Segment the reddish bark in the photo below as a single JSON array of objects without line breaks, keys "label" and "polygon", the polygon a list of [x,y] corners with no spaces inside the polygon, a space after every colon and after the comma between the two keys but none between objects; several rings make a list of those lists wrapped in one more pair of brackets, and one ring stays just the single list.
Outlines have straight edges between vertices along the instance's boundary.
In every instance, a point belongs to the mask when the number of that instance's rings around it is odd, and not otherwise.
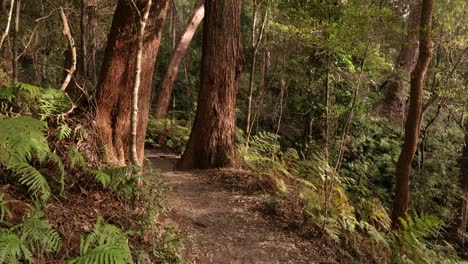
[{"label": "reddish bark", "polygon": [[[97,88],[98,90],[95,124],[97,133],[106,155],[105,159],[114,164],[124,165],[128,162],[130,151],[130,132],[131,90],[134,80],[136,67],[134,58],[137,53],[137,34],[139,18],[130,1],[124,0],[119,0],[114,16]],[[138,114],[138,133],[137,140],[138,158],[141,163],[144,155],[144,142],[148,120],[149,107],[153,72],[160,43],[163,25],[169,1],[165,0],[159,0],[152,6],[149,17],[143,45],[141,76],[141,85],[139,91]],[[141,11],[144,8],[146,1],[138,0],[136,2]]]},{"label": "reddish bark", "polygon": [[234,141],[235,137],[236,107],[236,99],[238,84],[242,69],[242,50],[240,26],[241,0],[207,0],[205,4],[206,14],[204,23],[201,76],[201,86],[198,101],[198,106],[191,135],[185,151],[177,165],[178,169],[188,169],[197,168],[202,169],[218,167],[230,167],[236,164],[236,154]]},{"label": "reddish bark", "polygon": [[181,37],[176,47],[172,53],[168,66],[160,87],[157,92],[156,99],[156,110],[154,115],[156,119],[161,119],[166,117],[174,84],[177,77],[179,66],[181,62],[187,51],[189,45],[199,25],[203,19],[205,12],[204,4],[204,0],[201,0],[198,5],[189,21],[189,22],[184,33]]},{"label": "reddish bark", "polygon": [[411,166],[417,147],[421,120],[422,108],[424,78],[430,63],[432,55],[432,43],[431,36],[432,22],[433,0],[423,0],[422,4],[420,26],[419,49],[420,54],[415,68],[411,74],[410,91],[410,101],[409,110],[405,126],[405,140],[396,167],[396,190],[392,214],[392,223],[393,227],[399,227],[399,218],[405,218],[408,209],[409,197],[409,181]]},{"label": "reddish bark", "polygon": [[414,2],[410,7],[410,12],[408,20],[407,32],[395,65],[395,72],[390,78],[383,83],[384,95],[382,99],[377,103],[374,110],[379,115],[387,118],[402,127],[405,111],[405,106],[408,89],[407,80],[409,79],[409,75],[415,66],[418,53],[418,30],[421,11],[421,7],[420,0],[413,0]]}]

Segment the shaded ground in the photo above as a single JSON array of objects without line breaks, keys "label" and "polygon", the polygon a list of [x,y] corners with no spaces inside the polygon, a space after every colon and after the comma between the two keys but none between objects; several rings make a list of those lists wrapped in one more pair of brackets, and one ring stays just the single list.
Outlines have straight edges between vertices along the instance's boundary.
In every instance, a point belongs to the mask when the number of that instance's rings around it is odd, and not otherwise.
[{"label": "shaded ground", "polygon": [[166,204],[169,208],[166,221],[185,235],[193,237],[193,242],[187,241],[183,253],[184,258],[193,263],[302,263],[337,263],[335,254],[327,246],[321,245],[321,240],[310,240],[302,237],[283,226],[272,218],[266,216],[258,210],[258,204],[266,198],[260,194],[247,194],[236,191],[229,191],[215,183],[209,175],[210,171],[174,172],[173,167],[177,157],[166,154],[156,153],[149,153],[148,157],[152,160],[155,167],[161,169],[163,182],[172,188],[166,195]]}]

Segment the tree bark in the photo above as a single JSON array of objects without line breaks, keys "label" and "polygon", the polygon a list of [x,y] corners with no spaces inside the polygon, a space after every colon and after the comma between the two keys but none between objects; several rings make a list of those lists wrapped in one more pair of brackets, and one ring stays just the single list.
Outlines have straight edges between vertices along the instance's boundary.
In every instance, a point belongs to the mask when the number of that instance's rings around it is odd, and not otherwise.
[{"label": "tree bark", "polygon": [[201,0],[198,5],[189,21],[189,22],[184,33],[181,37],[176,47],[172,53],[166,72],[164,76],[160,87],[157,92],[156,99],[156,110],[154,115],[156,119],[161,119],[166,118],[167,113],[174,84],[177,77],[179,66],[181,62],[187,51],[189,45],[199,25],[203,19],[205,12],[204,4],[204,0]]},{"label": "tree bark", "polygon": [[377,103],[374,109],[374,112],[381,116],[385,117],[392,121],[399,126],[402,126],[404,118],[405,112],[406,96],[408,92],[408,87],[407,83],[410,78],[410,73],[414,68],[418,54],[418,30],[421,11],[421,0],[412,0],[413,2],[410,7],[410,13],[408,19],[407,32],[396,62],[395,65],[395,71],[393,75],[383,83],[384,95],[382,99]]},{"label": "tree bark", "polygon": [[[130,156],[130,117],[132,93],[130,91],[134,81],[134,75],[136,67],[134,58],[137,54],[137,34],[135,25],[139,25],[139,17],[129,0],[119,0],[114,16],[97,87],[98,91],[95,128],[100,142],[104,148],[106,161],[118,165],[126,165]],[[142,132],[137,137],[138,161],[142,163],[144,155],[144,141],[147,127],[153,71],[160,43],[163,25],[169,1],[161,0],[154,4],[150,11],[146,32],[144,38],[141,71],[141,84],[138,95],[138,105],[139,113],[137,130]],[[144,8],[146,1],[138,0],[136,4],[140,10]]]},{"label": "tree bark", "polygon": [[198,106],[191,135],[185,151],[177,165],[178,169],[191,169],[195,168],[204,169],[218,167],[230,167],[236,164],[235,136],[236,108],[236,98],[238,87],[238,82],[241,74],[243,61],[242,56],[242,48],[240,28],[241,0],[207,0],[205,3],[206,13],[204,25],[203,38],[201,77],[201,86],[198,101]]},{"label": "tree bark", "polygon": [[419,46],[419,55],[417,63],[411,75],[410,90],[410,101],[409,110],[405,126],[405,140],[396,167],[396,190],[392,213],[392,225],[394,228],[399,226],[399,218],[405,218],[408,209],[409,197],[409,181],[411,166],[417,147],[421,120],[423,93],[424,78],[430,63],[432,55],[432,45],[431,34],[432,24],[433,0],[423,0],[421,11]]},{"label": "tree bark", "polygon": [[130,130],[131,134],[131,158],[132,164],[138,167],[138,168],[142,167],[142,159],[141,162],[138,158],[137,139],[138,135],[137,131],[138,125],[138,110],[139,92],[141,81],[141,77],[142,59],[143,49],[145,30],[149,15],[150,9],[152,5],[152,0],[147,0],[147,2],[143,14],[139,13],[139,17],[140,21],[139,26],[138,39],[137,37],[138,47],[137,54],[135,58],[135,75],[134,82],[132,90],[132,101],[131,126]]}]

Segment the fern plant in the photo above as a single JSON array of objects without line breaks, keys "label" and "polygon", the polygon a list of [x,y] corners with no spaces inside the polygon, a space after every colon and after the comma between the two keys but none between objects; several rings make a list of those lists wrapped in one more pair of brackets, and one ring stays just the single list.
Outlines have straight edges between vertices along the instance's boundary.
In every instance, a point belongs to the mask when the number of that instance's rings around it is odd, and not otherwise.
[{"label": "fern plant", "polygon": [[65,92],[57,89],[49,88],[44,88],[24,83],[18,83],[15,85],[0,89],[0,102],[2,102],[2,108],[9,111],[2,112],[2,114],[11,116],[12,112],[17,114],[28,115],[39,118],[43,120],[52,116],[62,114],[72,107],[72,105]]},{"label": "fern plant", "polygon": [[0,229],[0,263],[6,263],[33,262],[33,255],[53,253],[57,253],[60,247],[61,240],[61,236],[45,218],[41,208],[36,205],[35,207],[30,207],[27,218],[22,222],[8,229]]},{"label": "fern plant", "polygon": [[42,164],[49,158],[55,161],[60,171],[60,176],[59,180],[63,191],[64,181],[64,169],[59,157],[51,152],[43,133],[46,128],[46,123],[28,116],[3,119],[0,119],[0,165],[4,166],[8,169],[16,173],[19,177],[18,182],[27,186],[32,194],[39,196],[44,202],[51,196],[51,190],[48,181],[45,176],[40,173],[35,167],[30,164],[34,158]]},{"label": "fern plant", "polygon": [[103,223],[103,218],[98,218],[93,231],[85,238],[81,236],[80,245],[80,256],[77,257],[71,260],[70,263],[81,263],[85,264],[89,263],[102,264],[112,264],[133,263],[131,251],[129,247],[127,237],[125,233],[115,226]]}]

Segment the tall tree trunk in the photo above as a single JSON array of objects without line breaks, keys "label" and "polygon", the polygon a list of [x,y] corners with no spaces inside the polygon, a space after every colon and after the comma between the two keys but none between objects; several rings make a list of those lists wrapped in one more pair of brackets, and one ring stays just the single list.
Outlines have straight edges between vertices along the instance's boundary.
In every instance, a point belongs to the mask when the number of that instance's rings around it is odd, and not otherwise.
[{"label": "tall tree trunk", "polygon": [[[124,165],[129,161],[130,147],[130,117],[132,93],[130,91],[134,81],[134,74],[136,67],[134,58],[137,54],[137,34],[135,25],[139,25],[139,18],[130,1],[126,0],[119,0],[114,16],[98,84],[97,109],[96,108],[95,126],[100,142],[104,147],[107,161],[115,164]],[[144,155],[144,142],[148,120],[149,107],[154,67],[160,43],[163,25],[169,1],[161,0],[154,4],[150,11],[143,46],[141,73],[141,83],[138,95],[138,106],[139,112],[137,130],[142,132],[137,136],[137,143],[138,159],[141,165]],[[146,1],[138,0],[136,4],[140,10],[144,8]]]},{"label": "tall tree trunk", "polygon": [[413,2],[410,7],[410,12],[408,20],[406,36],[403,43],[396,62],[395,65],[395,72],[390,78],[383,83],[384,95],[382,99],[377,103],[374,109],[374,112],[381,116],[385,117],[392,121],[399,126],[402,126],[404,120],[406,99],[408,88],[407,82],[410,78],[410,74],[414,67],[415,66],[418,53],[418,30],[421,11],[421,0],[412,0]]},{"label": "tall tree trunk", "polygon": [[405,140],[396,167],[396,190],[392,213],[392,223],[393,227],[399,227],[399,218],[404,218],[408,210],[409,196],[409,181],[411,166],[417,147],[421,120],[424,78],[432,57],[432,45],[431,34],[432,24],[433,0],[423,0],[421,11],[419,46],[419,57],[415,68],[411,74],[410,102],[408,115],[406,120],[405,131]]},{"label": "tall tree trunk", "polygon": [[265,9],[262,20],[260,25],[258,37],[255,36],[255,32],[257,31],[257,15],[258,9],[260,4],[257,5],[257,1],[254,0],[253,5],[253,19],[251,31],[251,43],[253,52],[251,62],[251,68],[249,76],[248,104],[247,108],[246,127],[246,134],[249,135],[251,134],[252,124],[251,119],[253,96],[256,65],[257,56],[261,42],[262,42],[267,22],[268,12],[268,7],[265,7]]},{"label": "tall tree trunk", "polygon": [[137,48],[138,46],[137,54],[135,58],[135,76],[132,91],[132,108],[130,124],[131,140],[131,160],[133,164],[138,167],[142,167],[142,158],[141,161],[138,157],[137,139],[138,137],[137,129],[138,127],[138,110],[139,92],[141,81],[141,77],[142,59],[145,30],[151,6],[152,6],[152,0],[147,0],[147,2],[143,13],[139,13],[139,17],[140,21],[138,36],[137,41],[138,43]]},{"label": "tall tree trunk", "polygon": [[89,55],[89,60],[85,63],[87,63],[88,76],[91,80],[91,84],[90,87],[94,87],[96,85],[97,81],[96,55],[97,43],[97,32],[98,28],[97,9],[97,0],[87,0],[87,6],[86,10],[87,14],[87,18],[86,33],[89,46],[87,50]]},{"label": "tall tree trunk", "polygon": [[189,45],[199,25],[203,19],[205,12],[204,4],[204,0],[201,0],[198,5],[189,21],[189,22],[184,33],[181,37],[176,47],[172,53],[167,69],[162,81],[161,85],[157,91],[156,100],[156,110],[154,115],[156,119],[161,119],[166,117],[174,84],[177,77],[179,66],[181,62],[187,51]]},{"label": "tall tree trunk", "polygon": [[198,106],[191,135],[185,151],[177,165],[179,169],[226,167],[234,166],[236,162],[235,140],[236,104],[236,96],[243,63],[240,27],[241,0],[207,0],[205,4],[206,12],[203,35],[203,48],[201,74],[201,86],[198,101]]},{"label": "tall tree trunk", "polygon": [[13,35],[12,60],[13,78],[13,84],[17,83],[18,79],[18,43],[19,25],[20,21],[21,5],[21,0],[17,0],[16,2],[15,9],[15,19]]}]

